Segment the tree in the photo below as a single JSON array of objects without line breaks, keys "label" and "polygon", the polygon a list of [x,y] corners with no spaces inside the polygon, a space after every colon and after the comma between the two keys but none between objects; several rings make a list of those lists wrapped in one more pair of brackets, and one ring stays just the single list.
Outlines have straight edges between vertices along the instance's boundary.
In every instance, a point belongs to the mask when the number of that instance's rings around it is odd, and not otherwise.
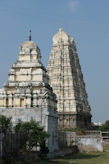
[{"label": "tree", "polygon": [[48,150],[45,143],[46,143],[46,140],[49,135],[47,132],[45,132],[43,127],[39,126],[39,124],[32,120],[29,122],[23,122],[19,120],[19,122],[13,127],[12,125],[11,118],[8,118],[4,116],[0,115],[0,129],[1,127],[0,137],[2,140],[2,142],[0,144],[2,144],[2,153],[3,151],[2,158],[6,160],[4,161],[7,163],[11,163],[11,161],[18,159],[19,159],[20,156],[24,161],[26,156],[27,158],[29,153],[30,155],[34,147],[40,146],[41,148],[41,150],[39,154],[45,154],[45,156],[48,152]]},{"label": "tree", "polygon": [[4,134],[5,133],[8,131],[12,131],[12,126],[11,117],[9,118],[5,117],[7,116],[0,115],[0,128]]},{"label": "tree", "polygon": [[109,131],[109,120],[107,120],[99,129],[102,131]]},{"label": "tree", "polygon": [[46,139],[48,136],[49,138],[49,134],[46,132],[45,132],[43,127],[40,127],[38,123],[37,123],[33,120],[32,120],[29,122],[23,122],[19,120],[19,121],[15,127],[15,132],[17,133],[21,133],[21,135],[23,135],[22,145],[25,150],[28,149],[28,151],[30,151],[34,148],[32,147],[36,147],[40,145],[40,147],[43,147],[45,145]]}]

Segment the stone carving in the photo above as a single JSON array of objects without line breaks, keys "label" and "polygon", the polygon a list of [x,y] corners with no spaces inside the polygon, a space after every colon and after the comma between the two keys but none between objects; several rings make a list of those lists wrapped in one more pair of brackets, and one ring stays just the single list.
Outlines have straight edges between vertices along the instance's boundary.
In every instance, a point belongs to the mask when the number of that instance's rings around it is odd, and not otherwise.
[{"label": "stone carving", "polygon": [[91,123],[91,118],[90,107],[88,101],[88,97],[85,88],[85,84],[83,79],[83,75],[81,71],[81,68],[79,63],[79,59],[77,54],[76,45],[74,38],[72,38],[65,32],[61,29],[59,29],[59,32],[55,35],[53,37],[53,45],[50,56],[47,69],[49,75],[50,81],[50,85],[52,86],[53,90],[57,96],[58,103],[57,105],[59,116],[59,128],[61,129],[66,128],[85,127],[85,128],[90,127]]}]

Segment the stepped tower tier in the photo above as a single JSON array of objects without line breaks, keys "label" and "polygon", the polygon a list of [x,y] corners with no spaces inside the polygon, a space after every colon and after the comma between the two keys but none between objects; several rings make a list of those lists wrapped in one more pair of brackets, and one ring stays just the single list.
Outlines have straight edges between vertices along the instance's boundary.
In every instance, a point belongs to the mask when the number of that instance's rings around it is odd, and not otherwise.
[{"label": "stepped tower tier", "polygon": [[[37,98],[41,97],[37,94],[40,94],[45,91],[47,93],[50,95],[51,95],[51,102],[53,99],[53,110],[56,110],[56,96],[53,92],[52,89],[49,84],[49,78],[47,72],[45,68],[41,62],[41,55],[40,50],[36,44],[32,41],[31,40],[25,42],[20,45],[20,50],[19,54],[18,59],[12,66],[8,74],[10,76],[9,77],[8,81],[4,84],[4,89],[3,87],[0,91],[0,108],[25,108],[29,108],[37,106],[38,101]],[[51,107],[50,103],[49,106]]]},{"label": "stepped tower tier", "polygon": [[65,32],[61,29],[60,28],[58,33],[54,35],[53,40],[53,46],[51,51],[47,69],[49,76],[50,80],[50,84],[52,87],[54,92],[57,96],[58,103],[57,106],[58,111],[59,115],[59,121],[58,119],[60,129],[67,128],[85,127],[86,128],[90,127],[91,123],[91,118],[90,107],[88,101],[88,97],[86,92],[85,85],[83,78],[83,75],[81,71],[81,67],[79,63],[79,59],[77,54],[76,45],[74,38],[72,38]]},{"label": "stepped tower tier", "polygon": [[[9,75],[9,79],[8,80],[4,85],[4,89],[1,90],[1,93],[0,106],[5,108],[6,107],[28,107],[26,106],[30,107],[34,106],[33,97],[33,95],[35,92],[39,94],[42,88],[46,88],[46,90],[50,90],[52,93],[52,89],[49,84],[49,78],[47,72],[45,68],[41,62],[41,57],[40,50],[36,44],[32,41],[27,41],[23,43],[22,43],[19,49],[20,49],[18,59],[12,66],[8,74]],[[2,94],[6,95],[6,103],[5,100],[3,104],[2,100]],[[9,99],[10,95],[12,96],[11,100]],[[16,99],[18,98],[19,100],[17,101]],[[56,95],[51,94],[54,96]],[[21,98],[21,103],[20,101]]]},{"label": "stepped tower tier", "polygon": [[55,152],[58,151],[58,141],[57,143],[58,137],[58,125],[57,101],[56,96],[51,87],[49,84],[49,78],[46,69],[41,62],[41,55],[40,50],[36,44],[30,39],[30,40],[25,42],[20,45],[20,50],[19,54],[18,59],[12,66],[10,70],[8,75],[9,75],[8,81],[4,84],[4,86],[0,91],[0,115],[4,115],[7,117],[12,117],[12,121],[14,125],[15,124],[17,123],[19,119],[23,121],[29,121],[32,119],[40,123],[50,135],[48,139],[47,143],[49,150],[49,154],[55,155]]}]

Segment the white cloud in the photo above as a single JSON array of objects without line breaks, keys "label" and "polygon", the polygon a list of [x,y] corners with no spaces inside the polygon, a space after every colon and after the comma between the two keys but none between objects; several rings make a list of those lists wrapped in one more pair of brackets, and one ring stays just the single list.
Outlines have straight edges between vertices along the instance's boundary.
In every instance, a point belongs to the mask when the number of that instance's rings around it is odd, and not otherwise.
[{"label": "white cloud", "polygon": [[68,4],[70,8],[73,12],[77,9],[79,5],[79,1],[77,0],[70,0]]}]

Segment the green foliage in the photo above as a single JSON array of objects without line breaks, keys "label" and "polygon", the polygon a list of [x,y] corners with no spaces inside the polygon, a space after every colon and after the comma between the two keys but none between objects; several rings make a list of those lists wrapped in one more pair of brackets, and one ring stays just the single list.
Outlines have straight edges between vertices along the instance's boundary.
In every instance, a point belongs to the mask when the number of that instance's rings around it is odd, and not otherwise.
[{"label": "green foliage", "polygon": [[23,122],[19,120],[19,122],[13,127],[12,125],[11,118],[8,118],[4,116],[0,115],[0,130],[1,128],[0,134],[3,134],[4,137],[2,138],[3,148],[3,153],[2,158],[4,159],[5,163],[9,163],[11,164],[14,160],[16,161],[20,158],[18,157],[22,158],[21,161],[26,161],[26,164],[29,158],[30,160],[29,154],[33,153],[33,149],[34,147],[34,151],[37,152],[36,148],[38,147],[36,146],[40,146],[40,154],[38,151],[38,155],[40,155],[40,157],[46,156],[48,152],[48,148],[46,146],[46,140],[49,135],[47,132],[45,132],[43,127],[39,126],[40,125],[33,120],[32,120],[29,122]]},{"label": "green foliage", "polygon": [[64,129],[65,133],[66,131],[73,132],[77,132],[82,130],[86,130],[83,128],[78,127],[76,128],[70,128]]},{"label": "green foliage", "polygon": [[99,130],[104,131],[109,131],[109,120],[107,120],[100,128],[99,126]]},{"label": "green foliage", "polygon": [[0,128],[2,131],[2,132],[6,133],[8,131],[12,131],[12,125],[11,118],[8,118],[2,115],[0,115]]},{"label": "green foliage", "polygon": [[19,120],[18,124],[15,127],[15,131],[16,133],[20,133],[23,134],[23,138],[22,143],[23,148],[28,149],[28,151],[30,151],[34,148],[32,147],[37,147],[38,145],[42,146],[45,145],[46,138],[50,136],[49,135],[48,133],[44,131],[43,127],[40,127],[38,123],[37,123],[33,120],[32,120],[29,122],[23,122]]}]

